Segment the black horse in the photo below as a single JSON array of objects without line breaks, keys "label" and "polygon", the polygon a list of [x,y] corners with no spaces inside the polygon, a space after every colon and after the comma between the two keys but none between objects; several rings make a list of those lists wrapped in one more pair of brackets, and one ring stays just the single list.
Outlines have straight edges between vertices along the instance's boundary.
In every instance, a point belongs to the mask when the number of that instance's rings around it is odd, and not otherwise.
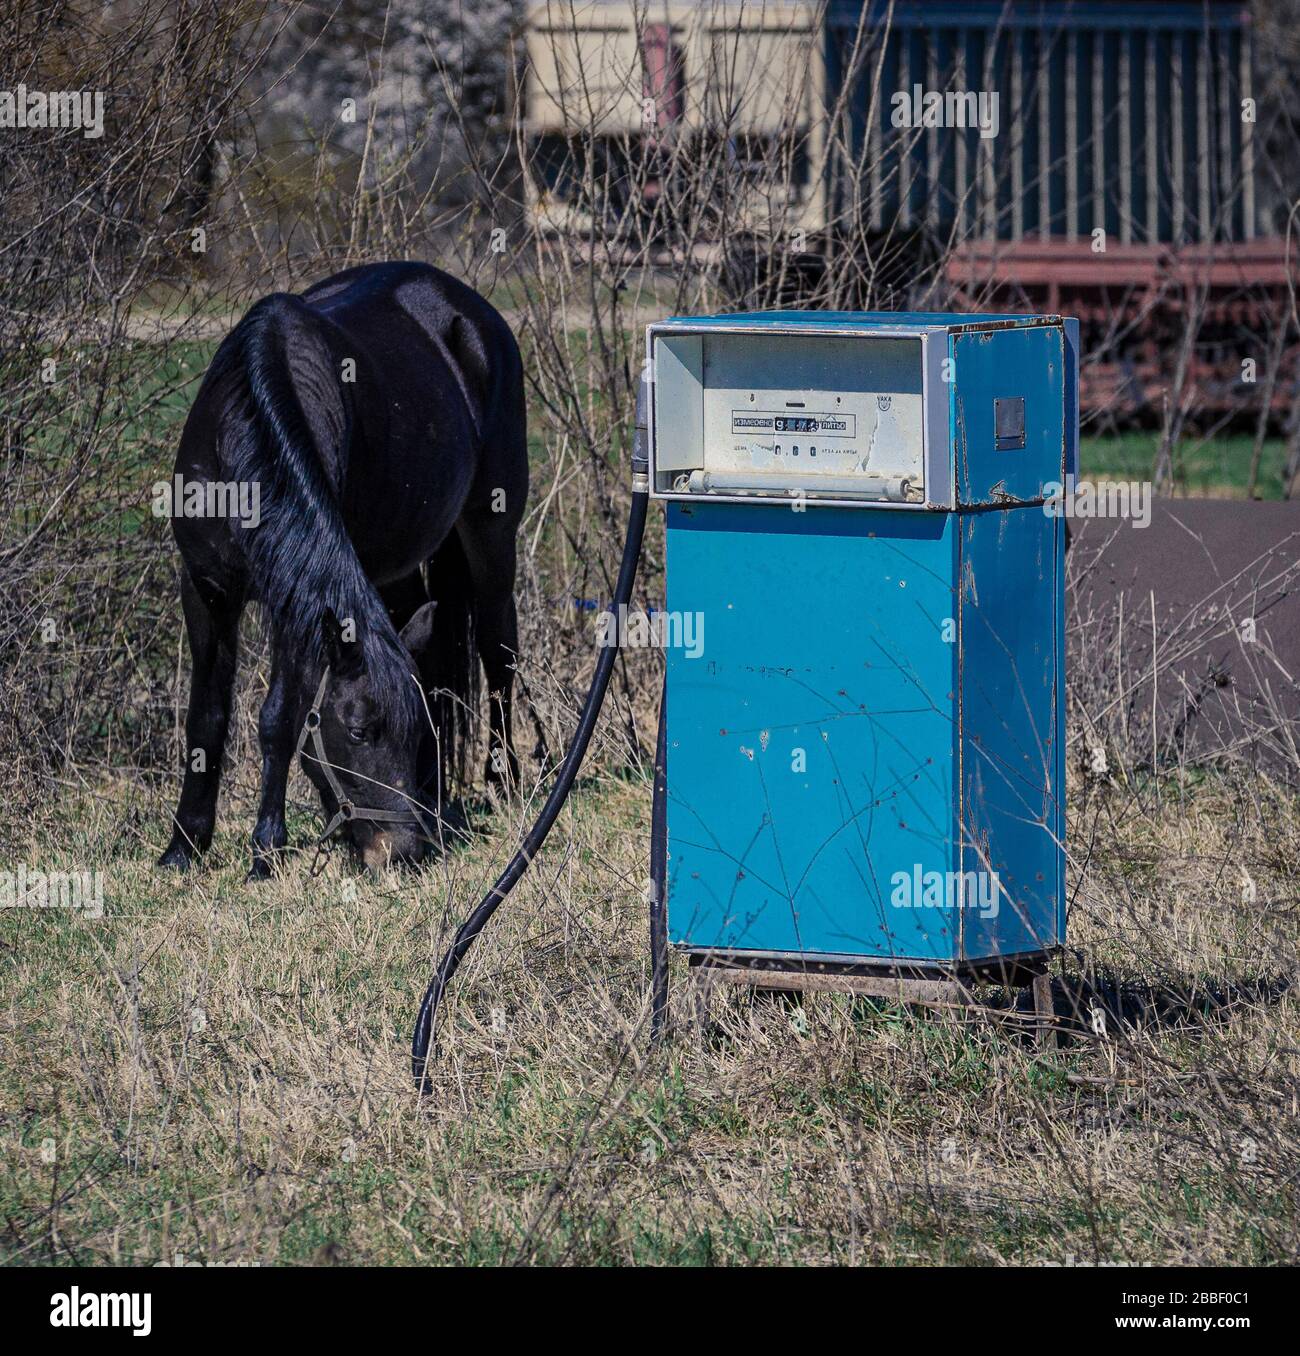
[{"label": "black horse", "polygon": [[263,782],[250,878],[264,878],[287,841],[284,812],[288,773],[307,713],[319,707],[319,740],[302,759],[330,817],[360,806],[379,814],[344,821],[366,865],[419,858],[429,848],[429,811],[440,813],[444,788],[461,772],[475,712],[480,655],[490,694],[488,779],[508,786],[518,774],[511,738],[511,689],[518,632],[514,599],[516,533],[528,491],[523,368],[516,343],[504,319],[477,293],[439,270],[412,262],[348,269],[298,295],[274,294],[255,304],[217,351],[188,417],[176,460],[177,485],[254,486],[259,513],[240,518],[172,515],[182,561],[182,601],[193,661],[184,779],[172,838],[160,864],[184,869],[212,839],[235,669],[239,618],[248,599],[260,601],[271,632],[272,673],[259,720]]}]

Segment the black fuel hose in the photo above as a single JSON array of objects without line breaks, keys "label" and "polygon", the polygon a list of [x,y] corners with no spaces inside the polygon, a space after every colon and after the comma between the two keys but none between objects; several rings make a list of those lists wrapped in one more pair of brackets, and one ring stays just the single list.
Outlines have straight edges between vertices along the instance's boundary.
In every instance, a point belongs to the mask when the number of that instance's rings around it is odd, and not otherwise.
[{"label": "black fuel hose", "polygon": [[665,678],[660,702],[654,772],[651,827],[649,916],[651,968],[651,1043],[658,1044],[665,1032],[668,1001],[668,943],[666,894],[667,840],[666,809],[667,787],[667,682]]},{"label": "black fuel hose", "polygon": [[[425,993],[417,1017],[412,1040],[412,1071],[422,1093],[428,1090],[428,1057],[438,1008],[447,987],[469,949],[501,903],[519,881],[542,846],[572,788],[594,730],[618,651],[617,643],[601,646],[592,682],[572,741],[544,807],[521,845],[493,886],[457,933]],[[644,488],[634,488],[626,535],[613,604],[614,617],[620,617],[630,600],[639,558],[647,513],[648,493]]]}]

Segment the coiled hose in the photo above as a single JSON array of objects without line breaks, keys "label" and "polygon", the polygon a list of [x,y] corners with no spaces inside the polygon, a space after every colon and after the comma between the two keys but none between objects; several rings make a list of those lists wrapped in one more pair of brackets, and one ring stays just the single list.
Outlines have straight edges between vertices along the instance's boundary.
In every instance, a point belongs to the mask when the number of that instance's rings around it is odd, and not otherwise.
[{"label": "coiled hose", "polygon": [[[601,648],[590,687],[575,734],[544,807],[504,871],[456,935],[425,992],[416,1021],[412,1042],[412,1072],[422,1093],[428,1090],[428,1058],[438,1007],[448,985],[468,951],[494,913],[520,879],[543,844],[569,794],[584,757],[600,711],[619,647],[612,643]],[[629,605],[642,543],[648,503],[648,488],[644,473],[634,476],[634,490],[613,605],[614,616],[624,615],[621,609]],[[643,435],[644,397],[638,401],[638,438]],[[641,464],[639,447],[634,458],[634,473]]]}]

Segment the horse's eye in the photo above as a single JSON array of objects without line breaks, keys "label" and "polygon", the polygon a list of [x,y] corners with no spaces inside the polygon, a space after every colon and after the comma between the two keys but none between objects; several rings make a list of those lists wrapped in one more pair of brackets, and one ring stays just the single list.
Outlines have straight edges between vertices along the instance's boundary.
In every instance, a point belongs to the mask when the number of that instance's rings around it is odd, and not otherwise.
[{"label": "horse's eye", "polygon": [[366,742],[367,738],[367,731],[365,727],[348,727],[347,734],[350,741],[356,744],[361,744]]}]

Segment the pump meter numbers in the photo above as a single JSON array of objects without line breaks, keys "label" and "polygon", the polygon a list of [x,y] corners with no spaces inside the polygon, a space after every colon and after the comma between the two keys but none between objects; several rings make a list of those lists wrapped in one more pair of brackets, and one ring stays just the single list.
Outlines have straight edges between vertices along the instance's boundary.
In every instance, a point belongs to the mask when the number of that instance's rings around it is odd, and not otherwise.
[{"label": "pump meter numbers", "polygon": [[819,433],[825,437],[852,439],[856,437],[856,415],[817,413],[798,415],[770,412],[732,410],[732,434],[773,433],[796,433],[800,434]]}]

